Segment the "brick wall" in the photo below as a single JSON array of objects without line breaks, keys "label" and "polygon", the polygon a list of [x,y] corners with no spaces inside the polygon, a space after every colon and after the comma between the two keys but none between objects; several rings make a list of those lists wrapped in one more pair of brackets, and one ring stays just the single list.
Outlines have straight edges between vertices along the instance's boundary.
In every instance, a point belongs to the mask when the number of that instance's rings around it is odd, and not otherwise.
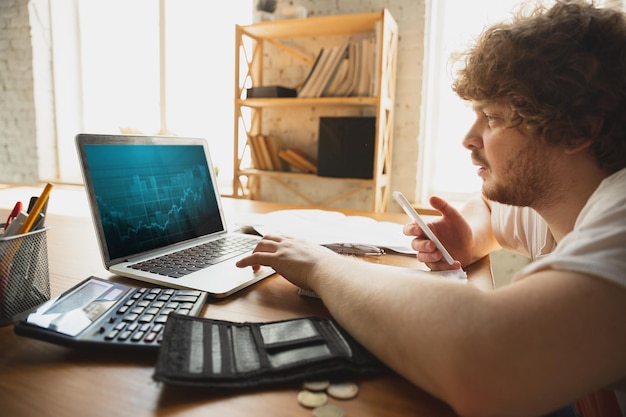
[{"label": "brick wall", "polygon": [[28,4],[27,0],[0,0],[0,182],[36,182],[38,178],[37,139],[32,56]]}]

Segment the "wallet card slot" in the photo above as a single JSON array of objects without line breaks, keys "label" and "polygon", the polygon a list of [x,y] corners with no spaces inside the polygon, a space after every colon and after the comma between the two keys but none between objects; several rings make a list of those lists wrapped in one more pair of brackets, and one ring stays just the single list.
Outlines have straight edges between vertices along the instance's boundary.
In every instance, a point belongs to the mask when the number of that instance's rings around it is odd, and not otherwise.
[{"label": "wallet card slot", "polygon": [[192,374],[201,374],[204,370],[204,361],[205,357],[204,348],[205,339],[203,323],[198,321],[191,321],[190,323],[189,347],[188,358],[188,371]]},{"label": "wallet card slot", "polygon": [[216,324],[209,324],[208,326],[211,330],[211,365],[213,374],[221,374],[222,370],[222,354],[220,332],[220,327]]},{"label": "wallet card slot", "polygon": [[321,360],[332,356],[332,353],[327,345],[320,342],[319,344],[294,348],[286,350],[282,350],[277,352],[268,352],[268,358],[270,365],[274,368],[278,368]]},{"label": "wallet card slot", "polygon": [[232,336],[230,329],[231,326],[225,325],[220,325],[218,330],[219,330],[221,358],[221,369],[222,373],[227,374],[231,374],[235,373]]},{"label": "wallet card slot", "polygon": [[295,346],[302,345],[309,345],[323,340],[318,330],[311,320],[307,319],[302,319],[298,320],[291,320],[263,325],[259,326],[259,330],[263,344],[268,351],[284,349],[289,349]]},{"label": "wallet card slot", "polygon": [[350,345],[341,332],[337,327],[335,323],[331,321],[321,321],[317,323],[320,332],[324,334],[326,340],[330,342],[332,350],[345,357],[350,358],[354,355]]},{"label": "wallet card slot", "polygon": [[242,373],[255,371],[261,368],[261,362],[258,349],[253,336],[251,328],[246,326],[247,327],[232,326],[231,330],[233,345],[234,361],[237,372]]}]

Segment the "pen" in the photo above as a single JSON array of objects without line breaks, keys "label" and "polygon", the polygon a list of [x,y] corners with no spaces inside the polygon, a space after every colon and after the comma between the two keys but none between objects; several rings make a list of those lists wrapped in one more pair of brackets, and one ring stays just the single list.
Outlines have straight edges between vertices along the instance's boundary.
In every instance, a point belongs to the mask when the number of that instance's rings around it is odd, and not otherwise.
[{"label": "pen", "polygon": [[9,215],[6,222],[4,227],[6,232],[6,230],[14,219],[18,217],[19,214],[22,210],[22,202],[18,201]]},{"label": "pen", "polygon": [[35,203],[27,218],[24,222],[21,227],[18,231],[18,234],[28,233],[31,229],[37,219],[49,196],[50,192],[53,187],[52,183],[47,183],[44,189],[39,197]]}]

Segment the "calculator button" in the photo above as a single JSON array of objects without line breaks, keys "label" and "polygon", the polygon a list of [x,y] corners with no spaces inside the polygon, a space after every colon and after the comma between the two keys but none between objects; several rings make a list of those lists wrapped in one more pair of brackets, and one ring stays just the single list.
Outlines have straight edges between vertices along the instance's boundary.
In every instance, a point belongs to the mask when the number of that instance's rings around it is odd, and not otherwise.
[{"label": "calculator button", "polygon": [[138,321],[142,323],[147,323],[151,322],[154,318],[154,315],[146,314],[144,314],[144,315],[140,317]]},{"label": "calculator button", "polygon": [[190,296],[198,297],[202,294],[201,291],[195,290],[180,290],[176,293],[179,295]]},{"label": "calculator button", "polygon": [[193,296],[181,295],[177,295],[173,297],[172,296],[172,301],[183,302],[190,302],[192,303],[196,301],[197,299],[197,297]]},{"label": "calculator button", "polygon": [[144,335],[144,332],[139,331],[132,336],[131,340],[135,342],[141,341]]},{"label": "calculator button", "polygon": [[122,332],[119,337],[119,340],[124,341],[128,339],[131,336],[132,332],[127,330],[127,331]]},{"label": "calculator button", "polygon": [[119,331],[117,330],[112,330],[105,336],[105,340],[113,340],[118,335]]},{"label": "calculator button", "polygon": [[161,314],[166,315],[170,314],[170,313],[175,311],[175,309],[171,308],[165,308],[161,310]]},{"label": "calculator button", "polygon": [[160,315],[155,319],[155,323],[165,323],[167,320],[168,316],[166,315]]},{"label": "calculator button", "polygon": [[153,331],[153,332],[148,333],[144,339],[145,342],[150,343],[155,341],[158,335],[158,333]]},{"label": "calculator button", "polygon": [[137,320],[139,314],[131,313],[123,317],[122,319],[127,322],[133,322]]}]

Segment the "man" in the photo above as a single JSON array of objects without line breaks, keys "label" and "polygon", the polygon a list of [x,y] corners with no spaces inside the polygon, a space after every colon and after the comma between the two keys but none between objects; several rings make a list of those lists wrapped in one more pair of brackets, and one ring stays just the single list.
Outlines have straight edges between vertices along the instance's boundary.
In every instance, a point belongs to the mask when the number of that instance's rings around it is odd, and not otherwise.
[{"label": "man", "polygon": [[[267,236],[259,243],[254,254],[239,262],[239,267],[268,265],[298,286],[315,290],[336,320],[375,355],[407,379],[451,405],[460,415],[501,416],[538,416],[557,410],[568,415],[626,415],[626,76],[626,19],[622,11],[598,8],[579,0],[560,0],[551,9],[538,9],[528,16],[517,16],[513,23],[496,25],[486,30],[466,56],[453,87],[458,95],[471,103],[477,117],[463,141],[483,181],[482,198],[471,201],[460,213],[441,198],[431,197],[431,203],[443,216],[430,226],[457,261],[453,268],[466,266],[501,246],[525,253],[534,260],[508,285],[489,292],[470,282],[466,285],[409,270],[389,268],[343,257],[315,244],[279,236]],[[405,225],[405,234],[416,236],[412,243],[419,260],[436,270],[450,268],[416,224]]]}]

